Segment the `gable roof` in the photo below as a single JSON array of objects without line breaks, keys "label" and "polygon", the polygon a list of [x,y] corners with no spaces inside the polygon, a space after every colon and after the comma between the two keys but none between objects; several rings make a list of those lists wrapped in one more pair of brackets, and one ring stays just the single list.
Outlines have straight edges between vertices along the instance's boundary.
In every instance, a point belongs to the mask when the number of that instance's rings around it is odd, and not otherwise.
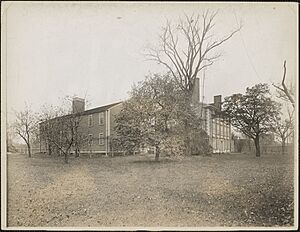
[{"label": "gable roof", "polygon": [[118,102],[110,104],[95,108],[91,109],[81,112],[68,114],[53,118],[50,119],[39,123],[40,124],[42,124],[46,122],[46,121],[50,121],[60,119],[66,118],[74,116],[79,116],[88,115],[90,114],[102,112],[111,108],[114,106],[122,103],[122,101]]},{"label": "gable roof", "polygon": [[78,113],[76,114],[84,115],[88,115],[90,114],[102,112],[111,108],[114,106],[119,104],[123,102],[117,102],[115,103],[114,103],[106,105],[91,109]]}]

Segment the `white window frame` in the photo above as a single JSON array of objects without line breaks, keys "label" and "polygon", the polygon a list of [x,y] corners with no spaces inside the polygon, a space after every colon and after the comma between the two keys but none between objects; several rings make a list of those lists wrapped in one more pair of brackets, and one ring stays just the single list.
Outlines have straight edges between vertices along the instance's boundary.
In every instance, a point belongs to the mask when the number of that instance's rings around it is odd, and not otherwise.
[{"label": "white window frame", "polygon": [[[104,112],[100,112],[99,115],[99,125],[104,125],[105,117]],[[103,119],[101,124],[101,117]]]},{"label": "white window frame", "polygon": [[226,136],[228,140],[230,136],[229,131],[229,125],[227,123],[226,128]]},{"label": "white window frame", "polygon": [[91,127],[93,126],[93,115],[89,115],[88,118],[88,126]]},{"label": "white window frame", "polygon": [[105,140],[104,133],[99,133],[99,145],[104,145],[105,144]]},{"label": "white window frame", "polygon": [[224,138],[224,128],[223,123],[224,122],[220,121],[220,138]]}]

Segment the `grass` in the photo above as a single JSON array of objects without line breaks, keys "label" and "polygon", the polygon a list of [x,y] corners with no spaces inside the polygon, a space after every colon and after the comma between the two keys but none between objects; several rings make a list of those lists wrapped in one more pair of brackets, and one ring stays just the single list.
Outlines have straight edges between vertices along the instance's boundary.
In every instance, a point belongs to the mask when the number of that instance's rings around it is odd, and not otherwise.
[{"label": "grass", "polygon": [[263,155],[259,159],[253,155],[235,154],[214,155],[210,157],[196,156],[186,157],[182,159],[172,159],[162,158],[160,162],[151,162],[153,157],[143,156],[80,158],[71,158],[69,164],[64,164],[62,159],[48,157],[44,155],[35,155],[30,159],[20,154],[10,154],[8,158],[8,226],[91,226],[95,227],[114,226],[194,226],[198,227],[209,226],[290,226],[294,224],[293,205],[293,183],[294,169],[292,156]]}]

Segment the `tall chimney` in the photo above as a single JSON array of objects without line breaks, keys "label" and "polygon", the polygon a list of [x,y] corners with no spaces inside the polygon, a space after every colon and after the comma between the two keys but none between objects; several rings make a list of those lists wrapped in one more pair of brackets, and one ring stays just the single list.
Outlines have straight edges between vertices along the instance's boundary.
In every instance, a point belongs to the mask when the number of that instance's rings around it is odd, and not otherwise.
[{"label": "tall chimney", "polygon": [[74,97],[72,103],[72,113],[77,113],[85,111],[85,100],[82,98]]},{"label": "tall chimney", "polygon": [[222,95],[217,95],[215,96],[214,97],[214,105],[220,113],[221,110],[221,105],[222,99]]},{"label": "tall chimney", "polygon": [[199,103],[200,99],[200,82],[199,78],[195,78],[195,82],[192,96],[192,102],[195,103]]}]

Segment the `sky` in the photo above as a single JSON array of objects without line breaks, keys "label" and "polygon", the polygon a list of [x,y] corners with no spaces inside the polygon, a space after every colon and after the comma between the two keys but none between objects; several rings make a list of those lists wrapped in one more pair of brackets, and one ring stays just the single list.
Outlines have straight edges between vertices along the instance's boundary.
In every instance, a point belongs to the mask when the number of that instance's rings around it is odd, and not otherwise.
[{"label": "sky", "polygon": [[258,83],[279,83],[282,77],[283,69],[283,61],[287,60],[287,81],[295,83],[298,73],[297,66],[298,62],[297,51],[297,34],[298,9],[296,3],[202,3],[190,2],[172,3],[146,2],[142,3],[134,2],[119,3],[99,2],[55,2],[51,3],[31,2],[6,2],[1,12],[2,22],[2,51],[3,59],[1,64],[5,71],[1,75],[2,87],[5,91],[2,100],[6,103],[8,120],[13,120],[15,111],[23,110],[26,102],[31,105],[34,111],[38,111],[43,104],[59,104],[59,100],[66,95],[84,97],[88,100],[87,109],[92,108],[126,99],[133,84],[143,80],[148,73],[164,72],[165,68],[151,61],[147,61],[144,54],[147,47],[155,47],[162,28],[168,20],[175,24],[185,15],[200,14],[206,9],[217,10],[215,33],[216,38],[221,38],[239,26],[240,21],[243,25],[243,29],[218,49],[223,55],[217,62],[205,71],[204,102],[209,103],[213,101],[213,96],[220,94],[224,97],[239,92],[244,92],[246,87],[252,86]]}]

